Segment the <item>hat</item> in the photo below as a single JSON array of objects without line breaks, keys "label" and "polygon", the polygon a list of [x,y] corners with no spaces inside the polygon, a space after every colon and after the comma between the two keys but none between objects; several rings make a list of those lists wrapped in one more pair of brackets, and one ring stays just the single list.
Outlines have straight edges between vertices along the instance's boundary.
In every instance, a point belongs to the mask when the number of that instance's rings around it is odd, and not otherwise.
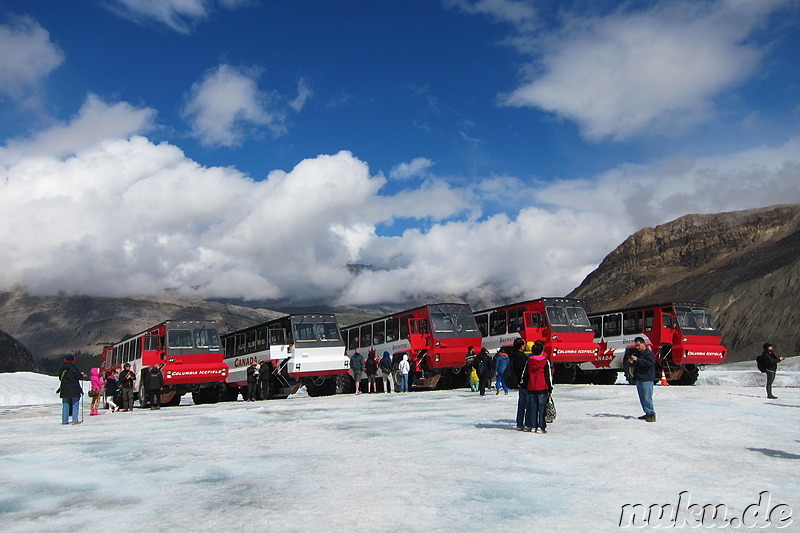
[{"label": "hat", "polygon": [[763,345],[763,349],[766,350],[774,346],[770,343],[764,343]]},{"label": "hat", "polygon": [[67,355],[66,355],[64,359],[65,362],[75,362],[75,356],[71,354]]}]

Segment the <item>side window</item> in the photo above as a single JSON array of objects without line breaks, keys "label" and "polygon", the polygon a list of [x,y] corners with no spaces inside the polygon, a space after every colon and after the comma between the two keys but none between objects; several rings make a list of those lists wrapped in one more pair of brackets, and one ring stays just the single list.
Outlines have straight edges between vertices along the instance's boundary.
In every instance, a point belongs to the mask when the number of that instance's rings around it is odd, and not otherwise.
[{"label": "side window", "polygon": [[372,326],[370,323],[369,325],[361,326],[360,331],[360,343],[362,347],[367,347],[372,345]]},{"label": "side window", "polygon": [[266,326],[257,328],[256,337],[256,345],[259,351],[267,349],[267,331]]},{"label": "side window", "polygon": [[605,338],[617,336],[620,336],[622,332],[621,315],[619,314],[614,314],[610,315],[603,316],[603,334]]},{"label": "side window", "polygon": [[246,353],[246,341],[245,343],[246,338],[245,334],[241,333],[236,333],[236,355],[242,355]]},{"label": "side window", "polygon": [[523,318],[524,308],[520,307],[508,311],[508,328],[509,332],[519,332],[523,330]]},{"label": "side window", "polygon": [[399,339],[399,320],[396,318],[389,318],[386,322],[386,342],[393,342]]},{"label": "side window", "polygon": [[386,323],[382,321],[373,324],[373,340],[374,344],[383,344],[385,341],[385,331]]},{"label": "side window", "polygon": [[488,325],[488,315],[486,314],[476,315],[475,317],[477,325],[482,337],[487,337],[489,332]]},{"label": "side window", "polygon": [[506,325],[506,310],[499,310],[491,313],[490,318],[490,334],[494,336],[497,335],[502,335],[507,332]]},{"label": "side window", "polygon": [[653,331],[654,319],[654,309],[649,309],[644,312],[644,332],[649,332]]},{"label": "side window", "polygon": [[589,320],[593,330],[595,339],[598,339],[602,337],[602,317],[590,317]]},{"label": "side window", "polygon": [[632,335],[642,333],[642,315],[641,311],[627,312],[623,316],[623,335]]},{"label": "side window", "polygon": [[358,341],[358,328],[352,328],[346,331],[347,334],[348,344],[347,343],[348,350],[354,350],[359,348]]},{"label": "side window", "polygon": [[527,313],[527,317],[528,327],[535,328],[540,328],[544,327],[544,318],[542,313],[536,312],[538,313]]},{"label": "side window", "polygon": [[400,320],[400,337],[403,339],[409,339],[409,325],[408,321],[413,318],[413,315],[409,314],[400,317],[399,322]]}]

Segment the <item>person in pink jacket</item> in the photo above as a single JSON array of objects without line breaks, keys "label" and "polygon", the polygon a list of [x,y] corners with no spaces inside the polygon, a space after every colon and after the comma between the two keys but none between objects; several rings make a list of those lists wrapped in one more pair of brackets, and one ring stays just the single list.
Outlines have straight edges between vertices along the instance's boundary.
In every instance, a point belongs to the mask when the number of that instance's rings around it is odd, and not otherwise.
[{"label": "person in pink jacket", "polygon": [[528,393],[529,404],[525,414],[526,431],[533,430],[537,433],[546,433],[545,409],[552,389],[551,369],[549,360],[543,353],[543,345],[537,344],[532,347],[532,354],[527,360],[525,371],[521,381]]},{"label": "person in pink jacket", "polygon": [[99,368],[92,368],[90,376],[91,391],[90,396],[91,396],[90,415],[98,415],[100,414],[98,410],[105,385],[103,378],[101,377]]}]

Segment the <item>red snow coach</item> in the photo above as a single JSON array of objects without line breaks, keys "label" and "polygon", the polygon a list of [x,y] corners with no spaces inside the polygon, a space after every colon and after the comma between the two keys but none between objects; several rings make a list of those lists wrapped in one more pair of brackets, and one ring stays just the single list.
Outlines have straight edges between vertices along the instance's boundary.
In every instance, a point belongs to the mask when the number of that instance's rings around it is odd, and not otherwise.
[{"label": "red snow coach", "polygon": [[590,313],[589,319],[594,331],[595,339],[601,344],[601,355],[595,362],[580,365],[582,370],[606,372],[615,376],[618,371],[623,371],[628,381],[634,382],[628,359],[634,349],[634,339],[641,335],[654,353],[669,384],[682,385],[694,384],[703,365],[721,363],[726,359],[727,349],[721,343],[721,334],[717,329],[707,308],[702,304],[694,302],[670,302],[595,313]]},{"label": "red snow coach", "polygon": [[162,373],[165,381],[161,395],[162,405],[178,405],[183,394],[192,392],[194,403],[205,403],[202,386],[208,383],[225,382],[229,368],[223,361],[224,356],[215,322],[200,320],[192,321],[173,320],[167,321],[104,349],[100,368],[103,375],[109,370],[121,371],[123,363],[131,363],[131,369],[136,373],[139,391],[138,399],[141,408],[147,405],[146,382],[150,367],[154,364],[163,364]]},{"label": "red snow coach", "polygon": [[559,383],[574,383],[578,370],[578,363],[595,361],[600,347],[594,339],[592,328],[581,300],[566,298],[540,298],[483,310],[475,312],[475,318],[482,336],[482,346],[488,349],[491,355],[502,348],[509,353],[515,339],[521,338],[526,342],[544,341],[544,352],[554,365],[555,371],[554,382]]},{"label": "red snow coach", "polygon": [[[453,303],[442,303],[423,306],[363,322],[343,328],[343,336],[346,342],[347,354],[352,355],[357,348],[366,359],[373,349],[378,360],[386,350],[392,355],[395,383],[399,385],[401,378],[398,367],[403,355],[407,355],[411,366],[409,388],[438,388],[443,389],[468,386],[468,377],[464,371],[465,357],[469,346],[480,347],[480,334],[469,304]],[[344,392],[350,392],[355,388],[351,378],[344,388]]]}]

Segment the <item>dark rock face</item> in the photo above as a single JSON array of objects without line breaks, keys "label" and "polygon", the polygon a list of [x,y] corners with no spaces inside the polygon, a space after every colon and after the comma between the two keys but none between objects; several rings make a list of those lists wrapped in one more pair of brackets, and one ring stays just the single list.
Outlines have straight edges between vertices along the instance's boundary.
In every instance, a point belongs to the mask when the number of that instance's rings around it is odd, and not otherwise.
[{"label": "dark rock face", "polygon": [[709,307],[723,335],[723,341],[730,350],[729,361],[752,359],[761,351],[761,344],[766,341],[774,343],[781,354],[790,355],[800,352],[800,332],[796,320],[800,303],[800,205],[783,205],[759,209],[710,215],[688,215],[654,228],[644,228],[630,237],[606,257],[599,267],[586,278],[569,296],[584,298],[590,310],[600,310],[675,300],[692,300],[705,302]]},{"label": "dark rock face", "polygon": [[39,365],[34,360],[29,350],[13,337],[0,330],[0,373],[5,372],[15,372],[22,371],[41,372]]}]

